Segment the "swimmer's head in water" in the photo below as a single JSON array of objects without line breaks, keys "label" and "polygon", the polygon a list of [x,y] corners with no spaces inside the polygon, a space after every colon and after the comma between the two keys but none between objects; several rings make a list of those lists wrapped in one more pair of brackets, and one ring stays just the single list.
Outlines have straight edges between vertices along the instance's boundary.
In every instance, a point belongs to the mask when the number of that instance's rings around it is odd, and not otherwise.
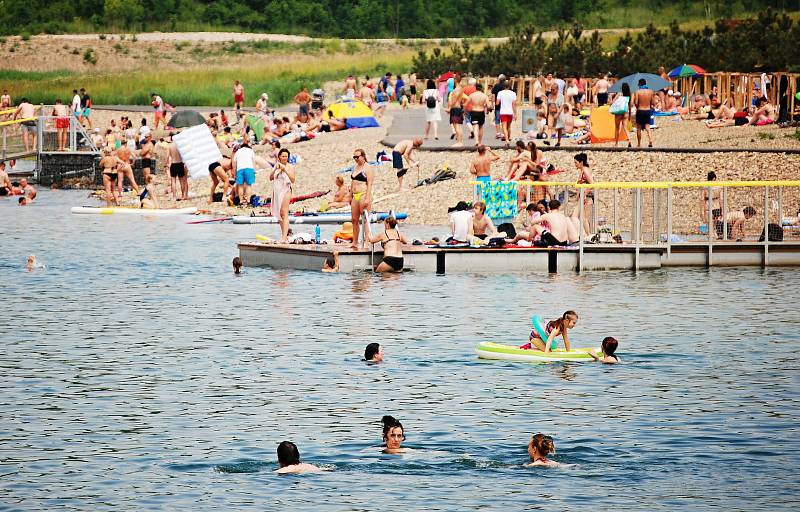
[{"label": "swimmer's head in water", "polygon": [[18,201],[19,206],[24,206],[28,204],[28,200],[27,197],[23,196],[24,197],[20,197]]},{"label": "swimmer's head in water", "polygon": [[283,441],[278,445],[277,452],[278,459],[280,467],[284,467],[292,465],[296,465],[300,463],[300,458],[299,451],[295,444],[289,441]]},{"label": "swimmer's head in water", "polygon": [[399,449],[403,440],[405,440],[404,429],[400,421],[389,415],[387,415],[382,418],[383,428],[383,439],[388,449]]},{"label": "swimmer's head in water", "polygon": [[243,265],[242,259],[238,256],[233,258],[232,262],[233,270],[234,268],[234,273],[238,274],[241,273],[241,268]]},{"label": "swimmer's head in water", "polygon": [[325,261],[324,264],[323,268],[326,269],[334,269],[336,264],[335,258],[332,256],[328,256]]},{"label": "swimmer's head in water", "polygon": [[364,359],[367,361],[379,362],[383,360],[383,350],[379,343],[371,343],[366,346],[364,355]]},{"label": "swimmer's head in water", "polygon": [[618,341],[613,337],[607,337],[603,339],[601,347],[604,354],[608,356],[614,355],[615,352],[618,346]]},{"label": "swimmer's head in water", "polygon": [[552,437],[539,433],[532,436],[528,446],[528,452],[531,459],[535,461],[536,459],[545,458],[551,453],[555,453],[555,449]]}]

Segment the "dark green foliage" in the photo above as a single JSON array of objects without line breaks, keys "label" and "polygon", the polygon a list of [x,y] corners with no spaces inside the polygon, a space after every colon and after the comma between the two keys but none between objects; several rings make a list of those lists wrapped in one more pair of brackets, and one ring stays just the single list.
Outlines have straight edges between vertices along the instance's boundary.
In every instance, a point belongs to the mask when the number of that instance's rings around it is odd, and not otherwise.
[{"label": "dark green foliage", "polygon": [[[0,34],[18,34],[24,31],[53,33],[93,27],[97,30],[121,31],[190,30],[206,27],[223,27],[257,31],[295,33],[326,37],[421,37],[428,38],[497,35],[506,35],[511,28],[532,24],[542,28],[565,27],[576,21],[590,19],[595,26],[641,26],[656,19],[664,23],[661,13],[670,8],[675,12],[673,2],[662,0],[617,1],[607,0],[447,0],[435,2],[420,0],[3,0],[0,12]],[[690,0],[679,0],[679,15],[730,17],[743,10],[749,12],[769,6],[795,11],[800,9],[800,0],[743,0],[736,2],[704,2],[705,9]]]},{"label": "dark green foliage", "polygon": [[767,9],[754,19],[738,20],[735,24],[719,20],[713,28],[707,27],[701,30],[681,30],[675,22],[663,31],[651,25],[634,36],[629,33],[620,38],[615,49],[609,53],[603,51],[600,33],[584,34],[576,24],[570,31],[559,31],[556,38],[546,41],[532,26],[516,31],[507,42],[498,46],[488,46],[476,54],[467,42],[451,47],[450,52],[441,52],[438,48],[429,54],[421,50],[414,59],[413,67],[420,76],[435,76],[449,70],[458,70],[479,75],[495,75],[500,74],[525,75],[552,72],[562,76],[589,76],[609,72],[620,77],[635,72],[655,72],[660,65],[669,68],[685,63],[697,64],[709,71],[797,71],[800,66],[800,23],[794,23],[790,17]]}]

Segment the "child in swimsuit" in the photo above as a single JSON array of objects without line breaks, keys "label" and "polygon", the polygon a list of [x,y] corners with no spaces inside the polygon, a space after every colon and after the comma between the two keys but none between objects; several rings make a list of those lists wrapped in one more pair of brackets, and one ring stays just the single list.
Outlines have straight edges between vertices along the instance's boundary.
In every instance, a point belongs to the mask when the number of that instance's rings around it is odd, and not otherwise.
[{"label": "child in swimsuit", "polygon": [[593,357],[595,361],[597,361],[608,364],[615,364],[620,362],[620,358],[614,354],[618,346],[618,341],[612,337],[605,337],[601,345],[602,349],[602,356],[597,354],[594,350],[589,351],[589,355]]},{"label": "child in swimsuit", "polygon": [[574,328],[577,323],[578,316],[575,311],[569,310],[564,313],[561,318],[554,320],[548,321],[545,327],[545,332],[548,336],[546,342],[541,338],[536,330],[531,331],[529,339],[530,342],[520,347],[524,349],[535,349],[540,351],[549,352],[554,338],[558,336],[562,336],[566,351],[570,351],[570,342],[568,334],[569,329]]}]

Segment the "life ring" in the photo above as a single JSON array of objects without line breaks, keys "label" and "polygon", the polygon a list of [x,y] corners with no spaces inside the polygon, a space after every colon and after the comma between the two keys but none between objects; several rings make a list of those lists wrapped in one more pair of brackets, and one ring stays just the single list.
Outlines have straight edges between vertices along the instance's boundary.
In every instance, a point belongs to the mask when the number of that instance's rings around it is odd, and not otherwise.
[{"label": "life ring", "polygon": [[[533,315],[531,319],[532,325],[534,329],[539,336],[543,343],[547,343],[548,335],[545,329],[545,324],[541,316],[537,315]],[[551,343],[550,349],[553,350],[557,349],[558,343],[556,339],[554,338]]]}]

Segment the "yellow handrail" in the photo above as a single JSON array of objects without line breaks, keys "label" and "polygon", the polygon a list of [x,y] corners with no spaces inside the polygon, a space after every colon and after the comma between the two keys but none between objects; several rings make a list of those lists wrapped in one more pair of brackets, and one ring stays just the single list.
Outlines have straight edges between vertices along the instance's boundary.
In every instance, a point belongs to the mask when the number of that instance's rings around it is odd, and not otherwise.
[{"label": "yellow handrail", "polygon": [[34,121],[38,119],[37,117],[30,117],[32,118],[27,118],[19,119],[8,121],[0,122],[0,126],[5,126],[14,124],[18,124],[27,121]]},{"label": "yellow handrail", "polygon": [[[578,184],[574,182],[556,181],[529,181],[525,180],[513,182],[519,185],[532,186],[568,186],[576,188],[596,189],[635,189],[639,188],[646,189],[663,189],[671,186],[675,188],[740,187],[795,187],[800,186],[800,180],[764,180],[742,181],[697,181],[675,182],[600,182],[589,184]],[[478,185],[486,182],[471,181],[471,185]]]}]

